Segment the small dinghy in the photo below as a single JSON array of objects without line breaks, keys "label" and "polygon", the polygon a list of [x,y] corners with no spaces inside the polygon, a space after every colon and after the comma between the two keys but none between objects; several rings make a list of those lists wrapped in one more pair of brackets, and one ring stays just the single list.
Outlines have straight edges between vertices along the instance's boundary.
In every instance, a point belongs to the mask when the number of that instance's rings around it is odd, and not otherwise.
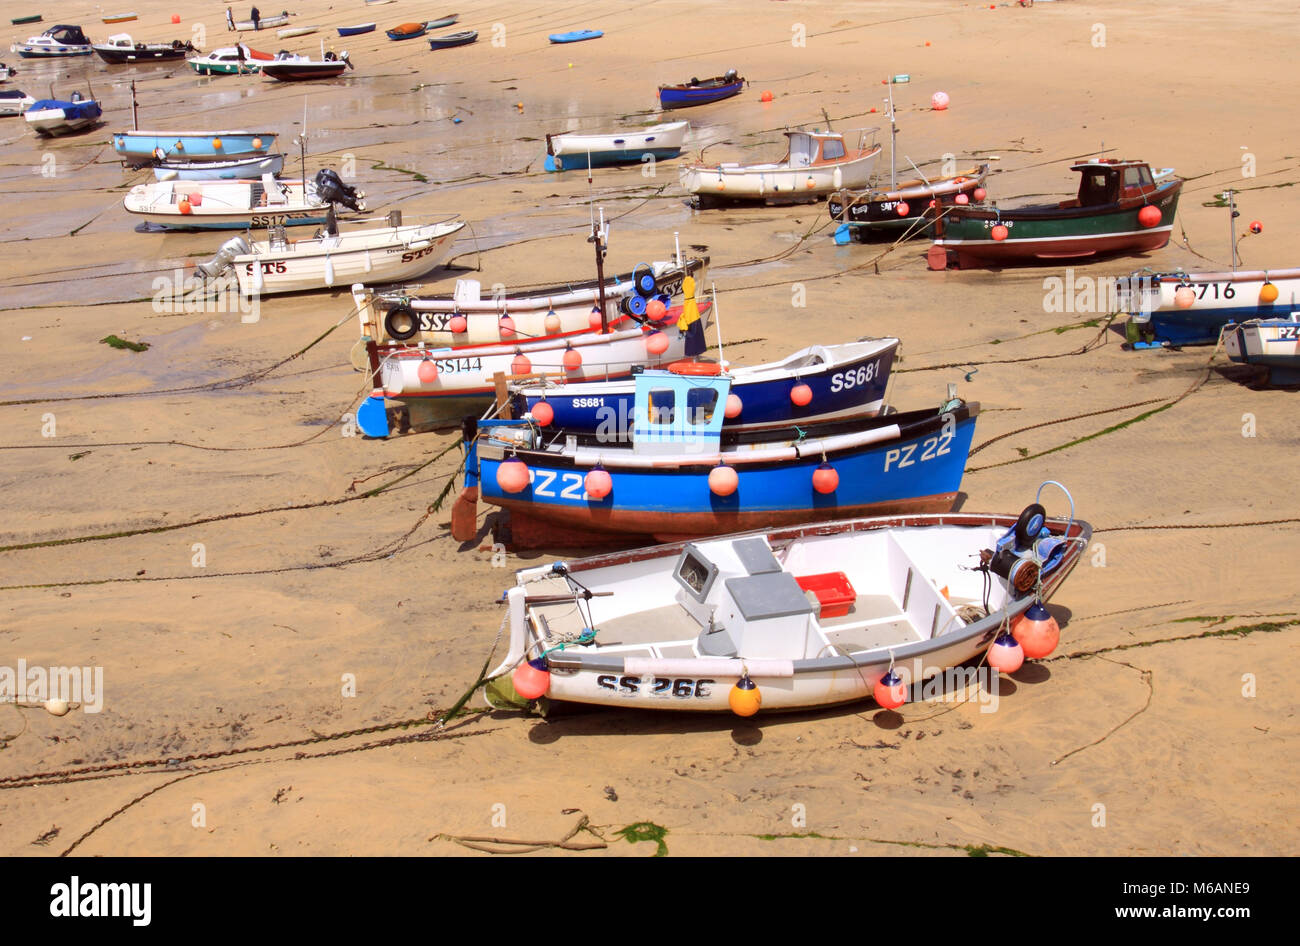
[{"label": "small dinghy", "polygon": [[386,31],[386,34],[390,40],[404,40],[418,38],[424,35],[429,29],[428,23],[423,23],[410,22],[404,23]]},{"label": "small dinghy", "polygon": [[283,29],[277,31],[277,38],[284,39],[298,37],[313,34],[319,30],[319,26],[307,26],[303,27],[294,27]]},{"label": "small dinghy", "polygon": [[315,61],[306,58],[283,61],[276,61],[263,64],[261,71],[263,75],[279,81],[306,81],[329,78],[335,78],[343,74],[345,70],[354,68],[346,50],[339,54],[335,55],[332,51],[325,53],[325,60]]},{"label": "small dinghy", "polygon": [[413,278],[437,266],[450,249],[454,235],[465,226],[464,220],[450,220],[427,224],[401,226],[400,215],[383,225],[339,232],[331,213],[324,229],[311,240],[288,241],[283,227],[271,228],[268,241],[248,243],[243,237],[236,237],[226,243],[212,261],[197,267],[207,277],[217,277],[233,270],[245,296],[329,289],[361,279],[378,283],[397,282]]},{"label": "small dinghy", "polygon": [[689,122],[680,121],[609,134],[586,134],[568,133],[547,135],[547,157],[543,165],[549,172],[596,166],[644,162],[648,154],[656,160],[672,158],[680,154],[685,137],[689,131]]},{"label": "small dinghy", "polygon": [[478,31],[468,30],[429,38],[431,50],[447,49],[472,44],[477,41]]},{"label": "small dinghy", "polygon": [[290,16],[288,12],[283,10],[281,14],[267,17],[259,17],[255,24],[252,18],[245,21],[234,21],[232,11],[227,7],[226,15],[229,31],[257,30],[282,27],[288,24]]},{"label": "small dinghy", "polygon": [[265,174],[278,175],[282,172],[285,154],[272,154],[263,156],[259,155],[232,160],[199,162],[179,160],[165,160],[156,162],[154,166],[155,178],[160,181],[176,180],[190,181],[244,180],[259,179]]},{"label": "small dinghy", "polygon": [[1225,352],[1234,363],[1266,367],[1268,384],[1276,386],[1300,386],[1300,310],[1293,299],[1289,317],[1250,320],[1228,325],[1223,332]]},{"label": "small dinghy", "polygon": [[24,114],[36,101],[32,96],[20,90],[5,90],[0,92],[0,116],[9,117],[16,117]]},{"label": "small dinghy", "polygon": [[314,181],[280,180],[268,174],[260,180],[216,181],[161,181],[134,186],[124,199],[124,209],[150,223],[172,229],[263,229],[275,226],[319,225],[325,223],[332,203],[340,203],[352,210],[364,210],[363,194],[343,184],[332,170],[323,168]]},{"label": "small dinghy", "polygon": [[373,22],[371,23],[363,24],[346,27],[338,27],[337,32],[340,37],[346,37],[366,34],[375,31],[377,24]]},{"label": "small dinghy", "polygon": [[200,75],[248,75],[258,73],[264,63],[276,60],[278,56],[256,50],[242,44],[236,46],[219,48],[204,55],[190,58],[186,61],[194,72]]},{"label": "small dinghy", "polygon": [[[509,628],[508,653],[489,675],[485,696],[495,707],[518,707],[540,698],[617,707],[753,715],[760,710],[798,710],[872,699],[888,710],[935,691],[968,693],[970,684],[978,685],[977,698],[996,697],[996,674],[1053,652],[1061,630],[1043,605],[1078,564],[1092,535],[1091,525],[1075,518],[1072,498],[1069,518],[1048,518],[1037,500],[1018,516],[964,513],[853,519],[612,553],[523,569],[503,596]],[[960,669],[959,665],[988,652],[987,668]]]},{"label": "small dinghy", "polygon": [[584,29],[575,31],[554,34],[550,34],[548,38],[552,44],[562,44],[573,43],[596,39],[604,36],[603,31],[597,30]]},{"label": "small dinghy", "polygon": [[32,15],[27,15],[14,18],[11,19],[11,24],[16,25],[23,25],[32,23],[41,22],[44,17],[40,14],[34,14]]},{"label": "small dinghy", "polygon": [[129,13],[122,13],[106,15],[102,17],[103,24],[113,24],[137,20],[137,14],[133,12]]},{"label": "small dinghy", "polygon": [[68,134],[85,129],[97,123],[102,116],[102,109],[97,101],[82,98],[79,92],[73,92],[69,100],[50,99],[35,101],[24,114],[26,121],[38,136],[55,136]]},{"label": "small dinghy", "polygon": [[105,62],[112,65],[175,61],[183,59],[199,51],[188,41],[175,40],[170,43],[145,44],[135,43],[129,34],[117,34],[109,37],[107,43],[93,45],[93,50]]},{"label": "small dinghy", "polygon": [[29,38],[25,44],[14,44],[10,50],[25,58],[52,58],[91,55],[93,51],[90,41],[79,26],[69,25],[55,25],[43,32],[40,36]]},{"label": "small dinghy", "polygon": [[740,201],[782,204],[814,202],[837,189],[865,187],[882,149],[874,140],[875,128],[861,129],[857,148],[848,148],[843,132],[787,131],[788,147],[786,155],[776,163],[754,164],[722,163],[715,165],[689,165],[680,170],[680,182],[687,191],[698,196],[702,207]]},{"label": "small dinghy", "polygon": [[115,151],[126,163],[138,166],[158,161],[168,161],[176,163],[204,163],[250,158],[265,158],[274,146],[278,133],[237,130],[203,131],[175,131],[132,130],[113,133],[112,143]]},{"label": "small dinghy", "polygon": [[660,86],[658,90],[661,107],[665,109],[681,108],[707,104],[738,95],[742,91],[746,80],[733,68],[723,75],[703,80],[692,78],[689,82],[677,85]]}]

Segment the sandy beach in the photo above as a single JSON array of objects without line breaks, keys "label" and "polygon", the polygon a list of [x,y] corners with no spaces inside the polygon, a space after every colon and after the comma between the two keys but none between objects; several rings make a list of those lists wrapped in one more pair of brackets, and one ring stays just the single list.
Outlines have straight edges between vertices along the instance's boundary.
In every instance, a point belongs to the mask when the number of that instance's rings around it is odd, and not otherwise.
[{"label": "sandy beach", "polygon": [[[100,712],[0,704],[0,853],[7,855],[465,855],[472,837],[539,841],[536,852],[577,857],[677,855],[1278,855],[1300,844],[1297,698],[1288,688],[1300,618],[1294,577],[1300,518],[1292,476],[1300,434],[1295,390],[1268,389],[1217,349],[1125,351],[1121,316],[1074,303],[1054,312],[1047,283],[1066,267],[930,272],[925,241],[836,246],[825,204],[694,211],[677,181],[678,160],[594,172],[591,195],[612,222],[608,266],[620,271],[689,247],[709,255],[729,361],[773,361],[804,345],[894,334],[903,341],[889,400],[903,411],[939,405],[949,384],[982,406],[960,508],[1017,514],[1045,479],[1065,483],[1095,533],[1092,548],[1050,604],[1063,629],[1060,650],[1002,680],[996,713],[956,699],[741,718],[572,708],[545,718],[486,709],[431,727],[479,676],[504,617],[497,600],[517,569],[574,551],[493,552],[490,506],[481,505],[478,541],[452,540],[449,504],[430,510],[462,459],[454,435],[423,433],[373,440],[357,435],[351,417],[369,384],[352,365],[358,329],[347,290],[265,298],[254,321],[238,309],[170,313],[155,303],[155,283],[210,257],[229,233],[138,233],[121,199],[153,172],[122,167],[109,136],[130,126],[133,79],[142,127],[276,129],[287,147],[306,122],[309,166],[351,167],[376,216],[399,208],[407,222],[457,212],[470,222],[425,291],[449,293],[457,277],[521,287],[592,278],[587,174],[544,172],[545,134],[659,120],[656,86],[737,69],[750,83],[739,97],[688,111],[687,153],[720,160],[777,160],[791,126],[887,127],[884,78],[898,73],[899,151],[924,169],[990,160],[989,196],[1006,205],[1073,195],[1072,161],[1096,155],[1146,160],[1187,180],[1169,246],[1148,254],[1072,265],[1072,284],[1149,269],[1229,270],[1229,219],[1216,194],[1237,191],[1241,260],[1250,270],[1300,266],[1300,147],[1285,96],[1295,82],[1291,44],[1261,41],[1294,16],[1293,3],[966,3],[947,0],[578,3],[464,2],[457,27],[481,32],[477,44],[433,53],[425,41],[390,43],[383,29],[444,12],[425,3],[300,0],[291,24],[321,27],[300,39],[244,33],[255,49],[348,50],[357,68],[338,81],[279,84],[258,76],[198,77],[184,65],[109,68],[96,57],[45,62],[3,57],[21,71],[5,85],[42,97],[91,88],[106,121],[87,133],[41,141],[17,118],[0,119],[0,664],[103,668]],[[124,31],[140,42],[192,39],[205,51],[233,42],[220,3],[136,0],[137,21],[105,26],[101,8],[73,0],[10,32],[15,43],[55,23],[79,23],[95,42]],[[599,41],[553,47],[548,33],[604,29]],[[373,21],[377,32],[340,40],[336,27]],[[109,335],[150,346],[138,352],[101,343]],[[951,96],[946,112],[929,108],[934,91]]]}]

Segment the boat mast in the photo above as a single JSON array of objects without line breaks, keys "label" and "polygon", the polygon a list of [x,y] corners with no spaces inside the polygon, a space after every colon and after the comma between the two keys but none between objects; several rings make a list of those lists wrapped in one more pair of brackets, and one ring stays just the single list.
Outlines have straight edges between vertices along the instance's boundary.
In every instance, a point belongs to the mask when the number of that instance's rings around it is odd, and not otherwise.
[{"label": "boat mast", "polygon": [[138,102],[136,96],[136,84],[134,78],[131,82],[131,97],[133,121],[133,131],[138,131]]},{"label": "boat mast", "polygon": [[600,214],[600,222],[598,227],[594,204],[592,164],[590,150],[588,150],[588,171],[587,180],[589,187],[589,210],[591,218],[592,234],[588,241],[593,243],[595,248],[598,291],[598,301],[601,318],[601,334],[609,333],[608,317],[606,305],[605,282],[603,272],[604,238],[605,225],[602,207]]},{"label": "boat mast", "polygon": [[896,77],[892,77],[889,86],[889,118],[891,126],[891,169],[890,190],[895,192],[897,188],[896,171],[896,137],[898,133],[895,110],[892,93],[892,86]]},{"label": "boat mast", "polygon": [[1223,197],[1227,200],[1230,211],[1229,224],[1229,229],[1230,243],[1232,255],[1232,270],[1235,275],[1238,267],[1238,258],[1237,243],[1235,231],[1235,221],[1240,215],[1235,206],[1235,192],[1231,190],[1227,190],[1223,193]]}]

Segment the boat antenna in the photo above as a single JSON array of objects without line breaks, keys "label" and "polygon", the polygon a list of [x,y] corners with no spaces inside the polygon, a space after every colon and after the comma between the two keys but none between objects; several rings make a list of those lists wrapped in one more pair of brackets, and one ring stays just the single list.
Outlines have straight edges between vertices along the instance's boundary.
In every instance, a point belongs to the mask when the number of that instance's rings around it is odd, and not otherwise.
[{"label": "boat antenna", "polygon": [[133,131],[139,131],[138,126],[138,103],[136,95],[136,83],[134,79],[131,82],[131,98],[133,121]]},{"label": "boat antenna", "polygon": [[1234,273],[1237,271],[1239,259],[1238,254],[1237,240],[1235,230],[1235,221],[1240,215],[1235,206],[1235,192],[1231,190],[1225,190],[1222,195],[1228,202],[1228,206],[1230,210],[1229,227],[1230,242],[1232,254],[1232,269]]},{"label": "boat antenna", "polygon": [[302,128],[299,138],[300,152],[300,161],[301,165],[304,197],[306,196],[306,184],[307,178],[305,166],[305,146],[307,135],[307,101],[304,95],[304,106]]},{"label": "boat antenna", "polygon": [[896,120],[896,114],[892,91],[892,87],[898,77],[891,75],[888,85],[888,99],[889,119],[891,127],[891,167],[890,190],[893,191],[897,189],[896,158],[896,138],[898,131]]},{"label": "boat antenna", "polygon": [[592,217],[592,234],[588,241],[594,243],[596,259],[598,303],[601,317],[601,334],[607,334],[609,330],[605,288],[605,280],[603,272],[604,241],[606,228],[604,222],[603,207],[600,214],[600,226],[597,225],[593,206]]}]

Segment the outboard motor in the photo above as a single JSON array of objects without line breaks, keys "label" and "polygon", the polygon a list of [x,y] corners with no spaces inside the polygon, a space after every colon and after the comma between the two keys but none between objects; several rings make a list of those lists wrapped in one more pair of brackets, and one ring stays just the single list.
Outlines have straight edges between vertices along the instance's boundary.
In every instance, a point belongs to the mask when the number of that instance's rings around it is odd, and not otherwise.
[{"label": "outboard motor", "polygon": [[320,200],[334,204],[340,204],[354,211],[364,211],[364,193],[344,183],[336,171],[330,168],[322,168],[314,178],[315,191]]},{"label": "outboard motor", "polygon": [[226,241],[220,248],[214,257],[209,262],[196,264],[196,271],[200,273],[207,278],[214,278],[232,269],[236,257],[249,254],[251,250],[243,236],[236,236]]}]

